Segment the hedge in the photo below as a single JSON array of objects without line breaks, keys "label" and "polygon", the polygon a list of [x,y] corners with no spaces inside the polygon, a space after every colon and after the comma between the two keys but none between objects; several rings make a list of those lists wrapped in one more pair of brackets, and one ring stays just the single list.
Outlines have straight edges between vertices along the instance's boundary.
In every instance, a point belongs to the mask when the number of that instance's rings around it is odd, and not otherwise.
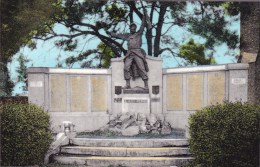
[{"label": "hedge", "polygon": [[38,165],[43,163],[45,154],[47,152],[52,140],[52,136],[49,127],[49,115],[40,108],[35,105],[26,103],[19,103],[14,102],[10,103],[0,103],[1,134],[1,142],[2,146],[1,151],[2,160],[1,165],[6,166],[19,166]]},{"label": "hedge", "polygon": [[210,106],[199,111],[192,115],[189,120],[190,132],[190,151],[194,156],[198,166],[205,167],[259,167],[259,124],[260,106],[252,105],[248,103],[242,104],[241,102],[231,103],[227,103]]}]

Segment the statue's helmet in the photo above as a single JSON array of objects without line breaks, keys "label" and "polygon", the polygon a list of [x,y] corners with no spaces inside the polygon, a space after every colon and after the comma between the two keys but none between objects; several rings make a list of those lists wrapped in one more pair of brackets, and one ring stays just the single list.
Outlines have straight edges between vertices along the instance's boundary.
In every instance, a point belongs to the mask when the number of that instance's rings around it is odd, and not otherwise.
[{"label": "statue's helmet", "polygon": [[136,29],[137,25],[135,23],[131,23],[130,26],[131,27],[135,27]]}]

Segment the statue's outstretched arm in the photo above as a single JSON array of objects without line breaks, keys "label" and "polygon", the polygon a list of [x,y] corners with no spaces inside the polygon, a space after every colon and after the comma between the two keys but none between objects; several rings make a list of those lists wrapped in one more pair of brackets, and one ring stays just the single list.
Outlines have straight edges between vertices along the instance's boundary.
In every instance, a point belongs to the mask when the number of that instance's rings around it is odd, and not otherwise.
[{"label": "statue's outstretched arm", "polygon": [[142,22],[140,28],[138,32],[141,34],[142,34],[146,25],[147,25],[148,30],[150,30],[152,27],[150,22],[149,17],[147,14],[147,12],[145,8],[143,6],[144,12],[144,16],[143,14]]},{"label": "statue's outstretched arm", "polygon": [[142,22],[139,30],[138,31],[139,34],[142,34],[143,33],[146,22],[145,14],[142,19]]}]

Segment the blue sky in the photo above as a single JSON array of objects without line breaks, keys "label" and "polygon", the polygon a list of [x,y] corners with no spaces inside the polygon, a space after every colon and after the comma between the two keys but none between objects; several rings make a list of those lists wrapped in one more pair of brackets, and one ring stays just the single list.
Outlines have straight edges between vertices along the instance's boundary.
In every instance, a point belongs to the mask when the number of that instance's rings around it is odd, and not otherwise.
[{"label": "blue sky", "polygon": [[[11,76],[11,78],[16,84],[17,80],[17,76],[16,69],[18,65],[17,59],[20,54],[24,55],[31,61],[27,65],[27,67],[56,67],[59,62],[63,63],[63,67],[66,68],[64,62],[67,57],[78,54],[82,51],[86,49],[93,49],[101,42],[97,39],[92,39],[91,45],[85,43],[90,39],[85,39],[81,37],[78,38],[79,46],[75,52],[66,52],[62,50],[55,47],[54,42],[58,39],[47,40],[49,41],[44,42],[40,40],[37,40],[37,45],[36,49],[32,50],[27,47],[21,48],[19,52],[13,57],[12,61],[9,65]],[[182,43],[186,43],[192,37],[196,42],[201,43],[205,43],[204,39],[200,38],[189,33],[183,29],[179,27],[173,27],[171,31],[169,32],[178,42]],[[216,60],[217,64],[224,64],[237,62],[236,61],[235,57],[227,54],[228,52],[228,47],[224,44],[220,45],[215,48],[216,52],[214,53],[214,57]],[[177,67],[183,64],[182,62],[183,60],[177,57],[169,56],[166,52],[161,56],[163,60],[163,68],[170,68]],[[231,22],[229,28],[230,30],[235,31],[240,36],[240,22],[238,21],[236,22]],[[21,88],[23,84],[21,83],[17,83],[14,89],[13,95],[18,94],[23,92]],[[67,29],[61,25],[57,24],[55,26],[55,30],[62,33],[66,33]],[[76,64],[71,68],[80,68],[80,64]],[[137,24],[140,24],[140,20],[138,18],[134,18]],[[146,49],[146,43],[143,43],[142,48]],[[235,50],[235,54],[239,55],[239,50]],[[167,29],[166,25],[163,29]],[[176,52],[178,52],[178,48],[176,48]]]}]

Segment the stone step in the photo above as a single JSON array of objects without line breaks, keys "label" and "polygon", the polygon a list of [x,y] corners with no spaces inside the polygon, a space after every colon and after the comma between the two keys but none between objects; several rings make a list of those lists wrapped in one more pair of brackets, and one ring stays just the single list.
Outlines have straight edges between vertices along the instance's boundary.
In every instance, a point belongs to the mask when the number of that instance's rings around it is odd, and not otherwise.
[{"label": "stone step", "polygon": [[190,157],[111,157],[91,156],[75,156],[61,155],[57,155],[53,157],[54,161],[60,164],[73,165],[79,165],[101,167],[115,166],[130,167],[164,167],[177,166],[181,164],[185,164],[192,160],[194,158]]},{"label": "stone step", "polygon": [[151,148],[137,148],[117,147],[95,147],[75,146],[66,146],[61,148],[61,153],[66,154],[88,155],[97,156],[119,157],[143,157],[164,156],[179,156],[190,155],[188,147],[171,147]]},{"label": "stone step", "polygon": [[186,139],[159,139],[155,138],[151,139],[102,139],[84,138],[73,138],[72,140],[71,138],[71,143],[74,145],[90,147],[120,147],[139,148],[148,148],[169,147],[181,147],[188,146],[188,140]]}]

